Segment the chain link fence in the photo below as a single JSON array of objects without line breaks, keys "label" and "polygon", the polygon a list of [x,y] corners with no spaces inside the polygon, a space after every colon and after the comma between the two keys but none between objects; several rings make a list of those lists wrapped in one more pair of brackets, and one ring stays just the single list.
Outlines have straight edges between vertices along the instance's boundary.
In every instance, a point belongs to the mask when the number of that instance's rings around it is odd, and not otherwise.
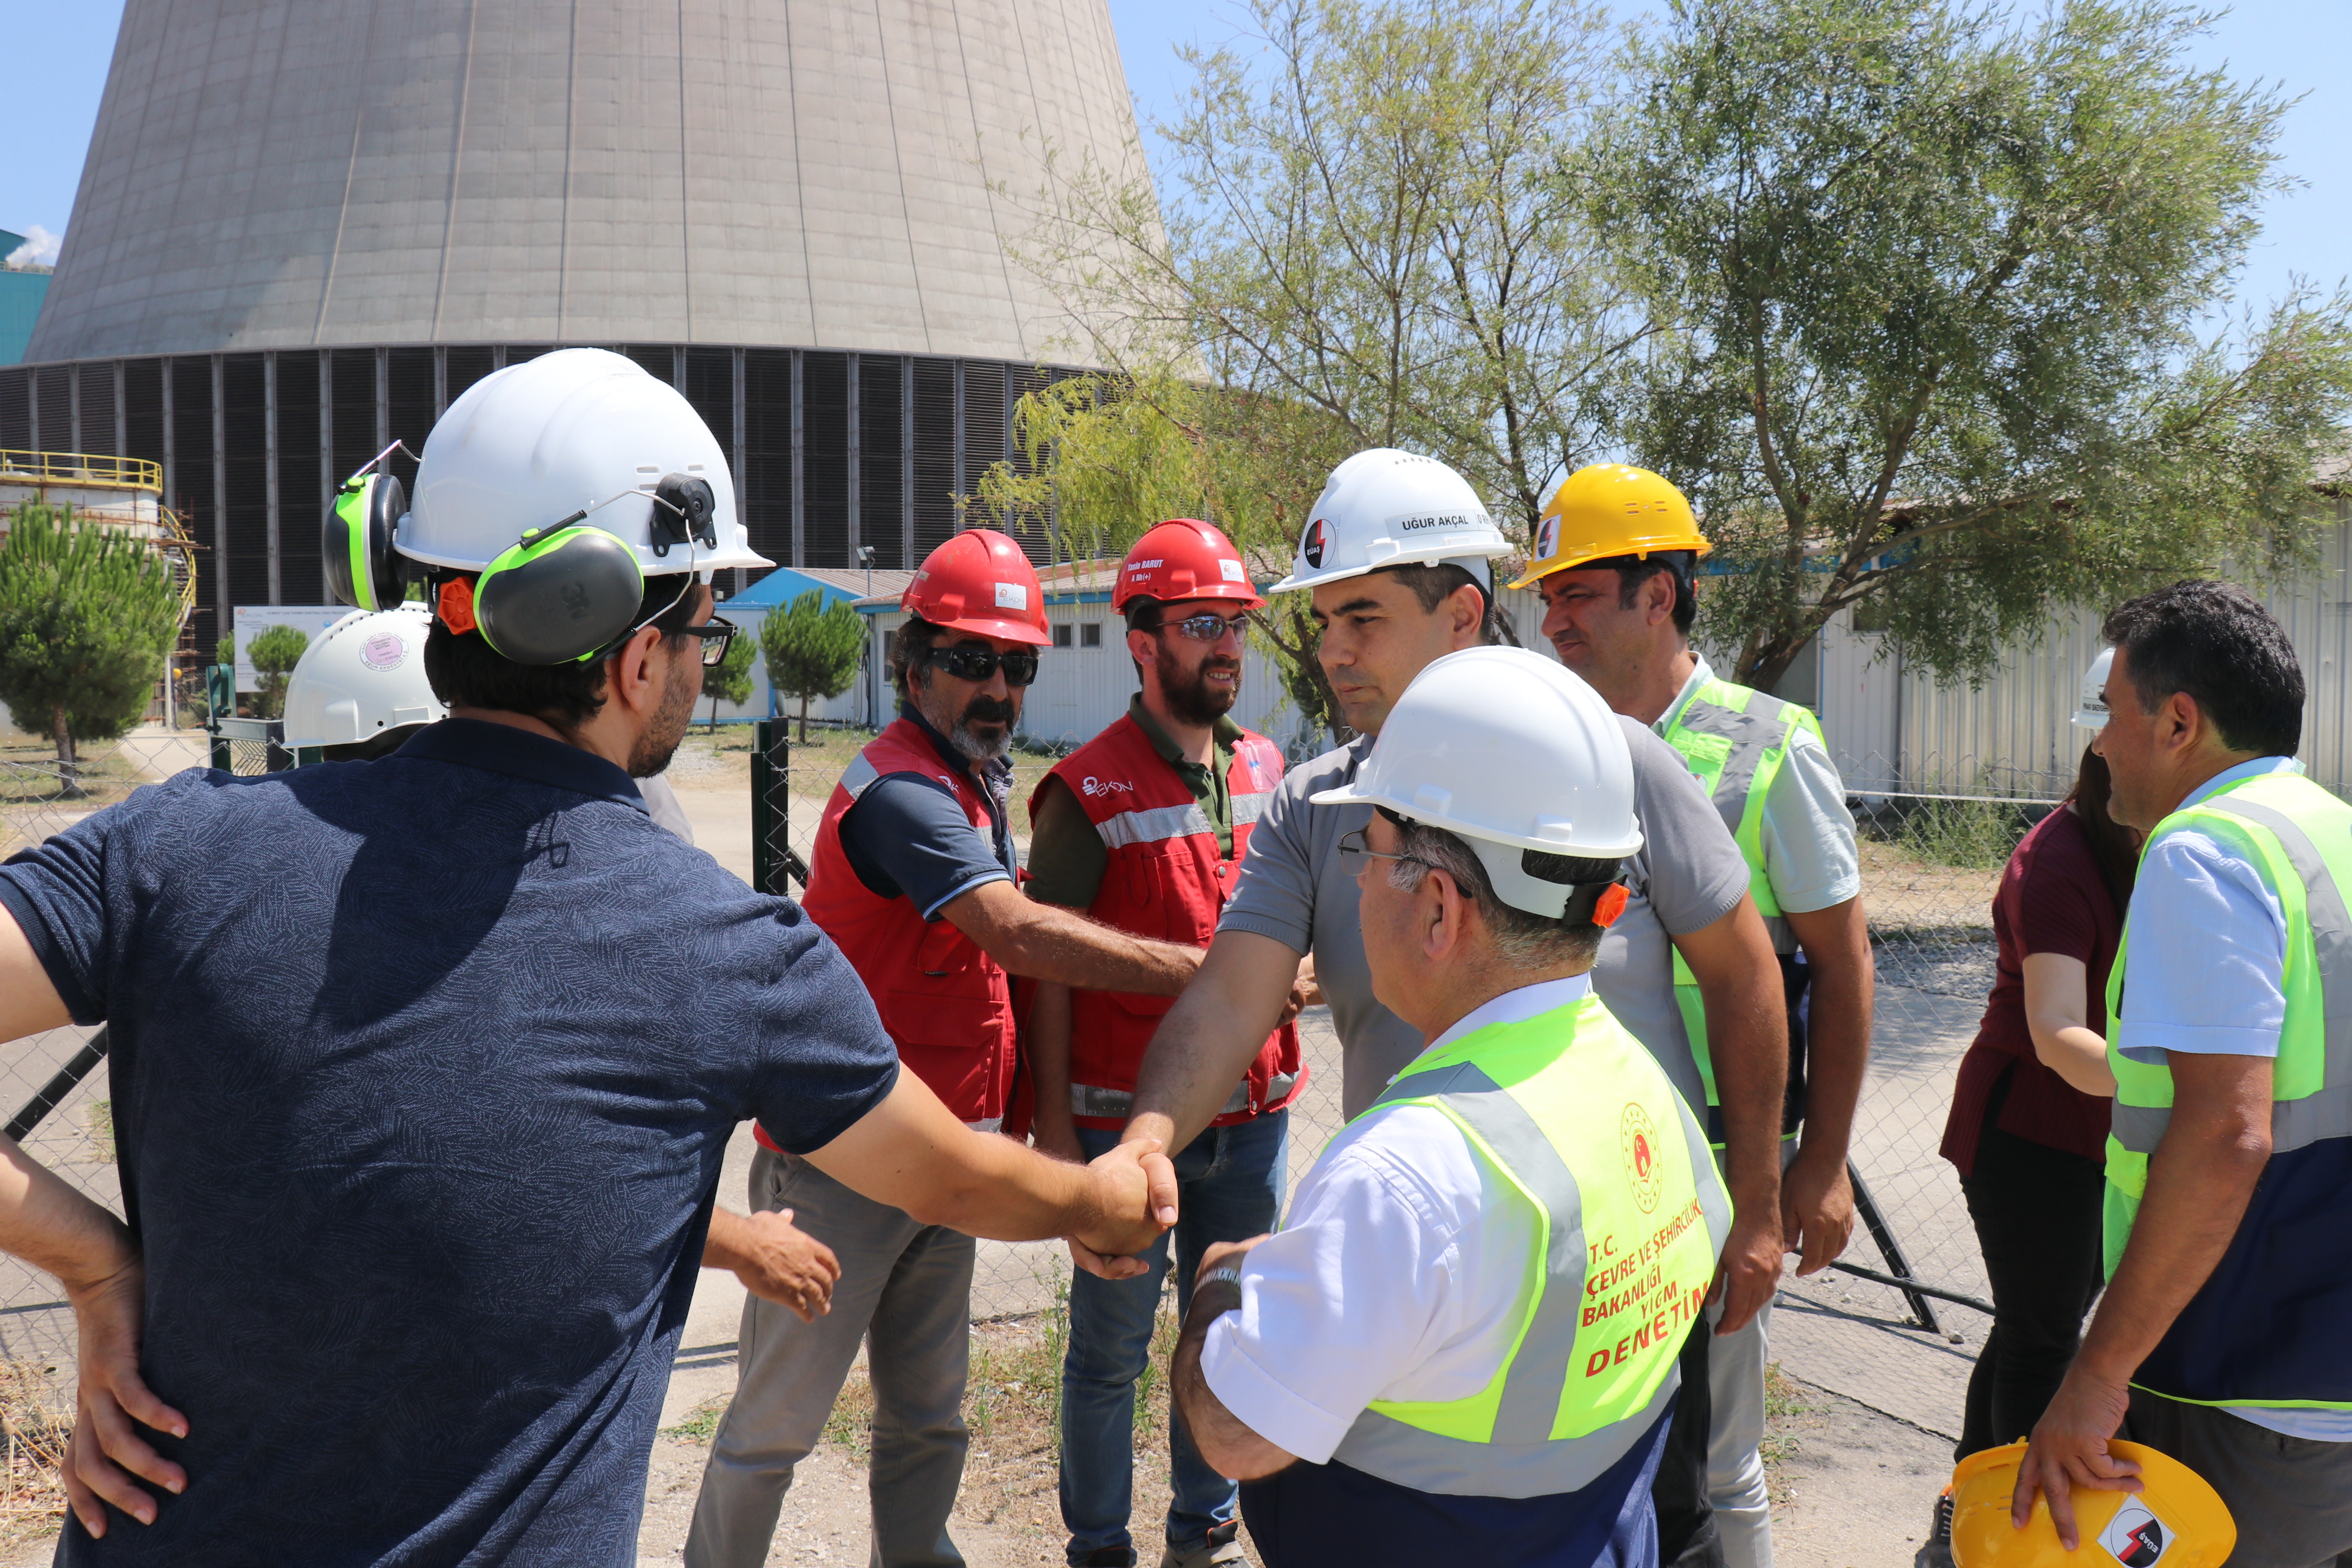
[{"label": "chain link fence", "polygon": [[[1948,1337],[1964,1326],[1979,1340],[1990,1289],[1955,1173],[1938,1153],[1958,1064],[1972,1037],[1992,984],[1996,956],[1990,911],[2002,867],[2021,835],[2061,800],[2072,778],[1971,768],[1958,788],[1937,763],[1872,758],[1851,771],[1861,779],[1920,779],[1936,788],[1852,795],[1863,861],[1864,898],[1878,971],[1872,1069],[1856,1122],[1852,1162],[1862,1209],[1853,1242],[1840,1266],[1840,1289],[1853,1306]],[[855,744],[829,743],[795,770],[786,721],[756,725],[752,769],[755,885],[791,897],[800,893],[821,812]],[[1067,1283],[1068,1259],[1060,1247],[982,1244],[971,1309],[981,1321],[1052,1307]],[[1341,1052],[1325,1009],[1301,1018],[1302,1044],[1312,1078],[1292,1117],[1291,1164],[1294,1182],[1340,1124]],[[1025,803],[1055,756],[1015,751],[1012,816],[1017,837],[1026,830]]]}]

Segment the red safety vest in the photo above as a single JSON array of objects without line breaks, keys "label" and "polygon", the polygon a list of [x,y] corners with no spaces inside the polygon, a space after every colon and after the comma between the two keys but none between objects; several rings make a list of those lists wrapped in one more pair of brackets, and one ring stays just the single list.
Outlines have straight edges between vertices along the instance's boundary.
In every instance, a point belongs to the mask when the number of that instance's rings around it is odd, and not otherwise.
[{"label": "red safety vest", "polygon": [[[1247,731],[1234,750],[1227,780],[1234,826],[1232,855],[1222,856],[1216,832],[1184,782],[1130,717],[1124,715],[1051,771],[1082,805],[1107,847],[1108,863],[1089,916],[1135,935],[1206,947],[1238,876],[1253,825],[1284,774],[1283,754],[1268,739]],[[1071,1097],[1073,1117],[1079,1126],[1118,1129],[1129,1117],[1137,1072],[1150,1039],[1174,998],[1076,989],[1072,994]],[[1295,1026],[1286,1025],[1271,1035],[1213,1125],[1230,1125],[1289,1105],[1305,1081]]]},{"label": "red safety vest", "polygon": [[[987,1131],[1001,1126],[1014,1074],[1016,1035],[1007,972],[946,919],[927,921],[906,896],[884,899],[867,888],[850,865],[840,840],[839,821],[867,788],[885,777],[911,773],[948,786],[984,841],[993,833],[986,796],[967,772],[949,767],[923,729],[902,717],[860,751],[832,794],[819,824],[803,908],[841,950],[867,989],[905,1067],[915,1073],[960,1120]],[[776,1148],[761,1130],[760,1142]]]}]

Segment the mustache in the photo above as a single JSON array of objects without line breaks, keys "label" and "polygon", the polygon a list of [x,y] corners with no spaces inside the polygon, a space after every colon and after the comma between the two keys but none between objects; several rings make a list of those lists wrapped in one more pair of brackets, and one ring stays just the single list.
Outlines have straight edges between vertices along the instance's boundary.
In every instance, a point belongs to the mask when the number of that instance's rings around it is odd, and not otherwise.
[{"label": "mustache", "polygon": [[967,724],[973,722],[1012,723],[1017,716],[1015,705],[1008,700],[982,697],[972,700],[962,714],[962,721]]}]

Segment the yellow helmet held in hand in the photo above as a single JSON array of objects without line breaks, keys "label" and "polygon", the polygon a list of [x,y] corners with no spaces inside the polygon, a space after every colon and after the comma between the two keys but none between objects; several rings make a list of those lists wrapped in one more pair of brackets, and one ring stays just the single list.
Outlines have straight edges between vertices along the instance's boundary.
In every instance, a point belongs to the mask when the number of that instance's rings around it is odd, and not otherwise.
[{"label": "yellow helmet held in hand", "polygon": [[1539,520],[1531,564],[1511,588],[1526,587],[1552,574],[1601,560],[1686,551],[1702,557],[1711,550],[1684,495],[1666,479],[1648,470],[1622,464],[1598,464],[1578,469],[1558,487]]},{"label": "yellow helmet held in hand", "polygon": [[2020,1531],[2011,1522],[2012,1498],[2026,1445],[2022,1442],[1972,1454],[1954,1472],[1951,1547],[1958,1568],[2103,1568],[2109,1563],[2137,1568],[2217,1568],[2230,1557],[2237,1540],[2235,1523],[2211,1485],[2175,1458],[2142,1445],[2111,1440],[2109,1453],[2138,1464],[2142,1492],[2074,1489],[2072,1496],[2081,1548],[2070,1553],[2061,1545],[2044,1498],[2037,1498],[2026,1527]]}]

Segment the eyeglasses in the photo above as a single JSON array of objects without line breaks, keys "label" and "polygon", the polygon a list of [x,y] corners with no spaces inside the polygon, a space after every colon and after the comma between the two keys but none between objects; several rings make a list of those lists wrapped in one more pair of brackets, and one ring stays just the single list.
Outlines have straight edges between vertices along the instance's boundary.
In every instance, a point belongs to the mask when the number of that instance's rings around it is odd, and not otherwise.
[{"label": "eyeglasses", "polygon": [[1038,652],[1026,648],[1000,651],[967,646],[928,649],[925,662],[942,668],[961,679],[976,683],[987,681],[1002,668],[1008,687],[1024,688],[1034,681],[1040,666]]},{"label": "eyeglasses", "polygon": [[1420,865],[1432,870],[1443,869],[1433,862],[1423,858],[1409,855],[1370,850],[1368,844],[1368,829],[1357,829],[1342,835],[1337,846],[1342,871],[1352,877],[1360,873],[1367,858],[1381,858]]},{"label": "eyeglasses", "polygon": [[1212,613],[1204,613],[1179,620],[1160,622],[1153,630],[1176,632],[1191,640],[1210,644],[1215,644],[1229,633],[1240,636],[1246,617],[1237,616],[1230,618]]},{"label": "eyeglasses", "polygon": [[739,626],[715,616],[709,623],[679,628],[675,635],[701,638],[700,661],[704,667],[715,667],[723,663],[733,639],[740,632]]}]

